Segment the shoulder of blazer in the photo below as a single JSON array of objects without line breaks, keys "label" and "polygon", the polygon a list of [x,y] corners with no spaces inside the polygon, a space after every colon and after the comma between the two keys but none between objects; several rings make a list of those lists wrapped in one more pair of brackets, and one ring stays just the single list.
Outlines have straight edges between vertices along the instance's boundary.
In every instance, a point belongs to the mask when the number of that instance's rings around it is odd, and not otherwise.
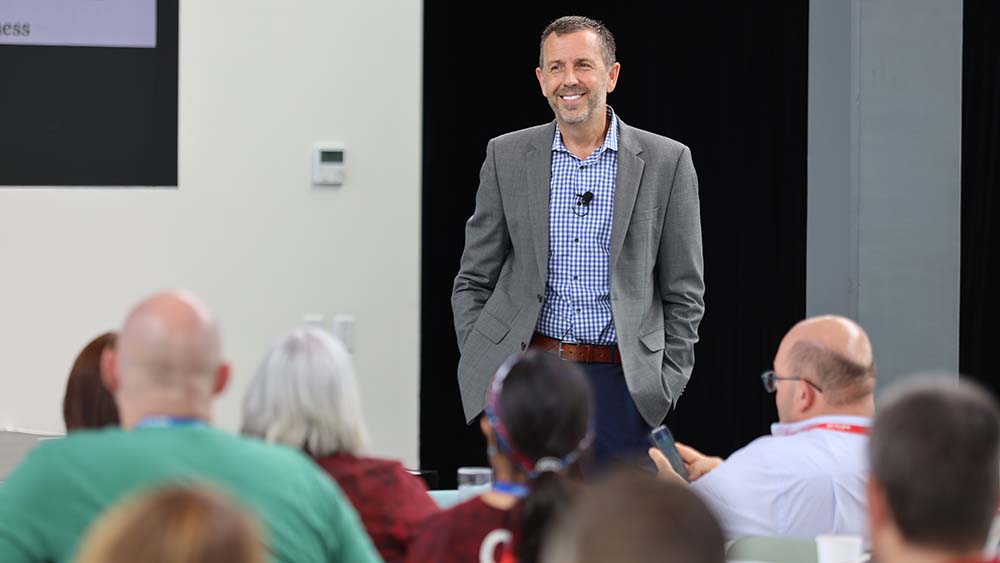
[{"label": "shoulder of blazer", "polygon": [[686,145],[667,137],[641,129],[629,126],[619,118],[619,129],[620,145],[634,154],[649,152],[657,159],[663,159],[672,164],[677,160],[682,152],[689,149]]},{"label": "shoulder of blazer", "polygon": [[553,137],[555,133],[555,120],[548,123],[504,134],[492,139],[494,145],[494,149],[505,152],[513,150],[525,150],[531,147],[546,149],[551,149]]}]

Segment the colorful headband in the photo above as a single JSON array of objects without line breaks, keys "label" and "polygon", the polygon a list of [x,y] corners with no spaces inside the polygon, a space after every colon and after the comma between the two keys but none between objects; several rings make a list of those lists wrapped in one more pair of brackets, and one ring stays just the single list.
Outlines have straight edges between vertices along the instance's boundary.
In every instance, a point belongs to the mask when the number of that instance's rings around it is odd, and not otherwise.
[{"label": "colorful headband", "polygon": [[533,480],[543,473],[548,472],[557,472],[577,461],[585,449],[589,447],[592,441],[592,421],[588,421],[588,431],[576,448],[564,457],[545,456],[537,460],[533,460],[516,448],[505,425],[499,415],[499,402],[504,382],[509,373],[526,355],[516,354],[510,357],[498,368],[490,387],[485,410],[485,414],[490,425],[494,430],[499,450],[507,455],[527,474],[529,480]]}]

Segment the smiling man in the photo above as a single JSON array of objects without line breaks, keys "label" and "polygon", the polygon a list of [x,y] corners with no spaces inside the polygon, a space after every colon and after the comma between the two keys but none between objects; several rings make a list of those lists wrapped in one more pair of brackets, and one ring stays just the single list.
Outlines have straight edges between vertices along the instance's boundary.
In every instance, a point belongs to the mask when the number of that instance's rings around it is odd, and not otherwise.
[{"label": "smiling man", "polygon": [[531,346],[546,349],[566,360],[579,362],[594,388],[596,424],[594,456],[598,464],[644,452],[651,427],[659,424],[680,396],[691,375],[698,327],[704,312],[702,246],[697,180],[689,149],[678,142],[626,125],[605,101],[617,84],[621,67],[615,57],[615,40],[602,23],[574,15],[553,21],[542,33],[537,80],[556,117],[553,122],[491,139],[481,171],[475,211],[467,223],[465,247],[451,300],[461,357],[457,373],[467,422],[481,413],[491,375],[506,358]]}]

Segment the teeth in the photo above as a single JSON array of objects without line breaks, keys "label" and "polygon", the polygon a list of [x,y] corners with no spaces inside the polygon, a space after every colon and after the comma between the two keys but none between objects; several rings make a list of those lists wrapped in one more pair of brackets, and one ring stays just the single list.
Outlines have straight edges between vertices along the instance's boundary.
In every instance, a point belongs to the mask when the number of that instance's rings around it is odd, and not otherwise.
[{"label": "teeth", "polygon": [[572,101],[580,98],[582,96],[579,94],[576,94],[572,95],[566,95],[561,97],[565,100]]}]

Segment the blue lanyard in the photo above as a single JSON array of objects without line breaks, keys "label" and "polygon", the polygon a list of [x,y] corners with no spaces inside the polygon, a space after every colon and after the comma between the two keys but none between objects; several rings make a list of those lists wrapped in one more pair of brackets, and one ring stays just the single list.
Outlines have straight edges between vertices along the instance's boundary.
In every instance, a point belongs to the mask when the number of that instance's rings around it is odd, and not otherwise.
[{"label": "blue lanyard", "polygon": [[153,416],[149,416],[141,419],[135,426],[135,428],[160,428],[197,426],[206,424],[202,420],[192,417]]},{"label": "blue lanyard", "polygon": [[503,493],[513,496],[520,499],[526,497],[530,491],[527,486],[509,482],[499,481],[492,484],[492,490],[496,492]]}]

